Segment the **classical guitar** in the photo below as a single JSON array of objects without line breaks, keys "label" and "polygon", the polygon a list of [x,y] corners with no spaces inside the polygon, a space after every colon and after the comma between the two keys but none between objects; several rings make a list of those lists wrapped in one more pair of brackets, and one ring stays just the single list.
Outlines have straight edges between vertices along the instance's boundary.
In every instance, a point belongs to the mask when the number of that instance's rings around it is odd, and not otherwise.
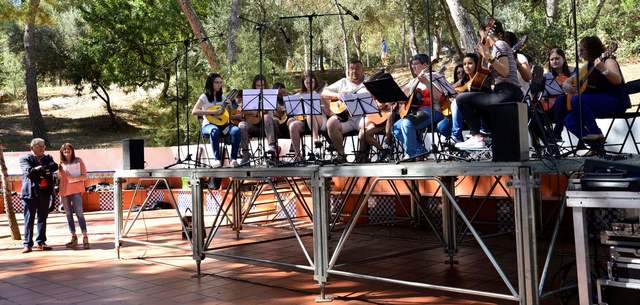
[{"label": "classical guitar", "polygon": [[210,111],[219,111],[223,109],[222,113],[218,115],[206,115],[206,119],[211,123],[218,126],[224,126],[230,122],[230,113],[228,108],[229,104],[229,101],[233,100],[237,96],[240,91],[233,89],[227,96],[222,103],[208,107],[207,110]]},{"label": "classical guitar", "polygon": [[[588,79],[591,74],[595,69],[595,65],[588,69],[588,65],[585,65],[579,69],[579,73],[580,85],[577,85],[576,81],[576,77],[573,77],[568,80],[571,82],[572,87],[578,88],[578,94],[584,93],[587,88],[588,84]],[[615,58],[614,54],[618,47],[618,43],[612,42],[605,52],[603,52],[599,58],[603,63],[609,58]],[[577,94],[567,94],[567,98],[566,100],[567,106],[567,110],[570,111],[572,110],[572,98]]]},{"label": "classical guitar", "polygon": [[[332,99],[329,106],[330,111],[334,114],[341,118],[341,120],[346,120],[350,116],[347,110],[347,106],[345,102],[341,100],[336,98],[337,99]],[[347,93],[354,94],[362,88],[364,87],[364,83],[362,83],[359,85],[354,89]]]},{"label": "classical guitar", "polygon": [[[421,81],[418,79],[428,72],[429,67],[424,68],[417,76],[408,82],[410,90],[409,93],[409,99],[405,102],[399,104],[398,109],[399,114],[401,119],[402,118],[406,117],[410,111],[411,106],[413,102],[414,97],[416,93],[416,90]],[[442,74],[446,69],[446,65],[443,65],[437,73]],[[431,64],[433,65],[439,61],[434,59]]]}]

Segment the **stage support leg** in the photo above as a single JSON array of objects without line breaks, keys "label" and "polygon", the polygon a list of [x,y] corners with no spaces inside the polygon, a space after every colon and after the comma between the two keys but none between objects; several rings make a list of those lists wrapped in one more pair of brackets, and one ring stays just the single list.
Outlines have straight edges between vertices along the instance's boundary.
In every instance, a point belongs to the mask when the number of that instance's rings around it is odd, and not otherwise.
[{"label": "stage support leg", "polygon": [[122,188],[123,178],[114,178],[114,198],[115,220],[115,246],[117,257],[120,260],[121,236],[123,229],[123,203]]},{"label": "stage support leg", "polygon": [[[446,263],[452,266],[453,264],[458,263],[453,259],[457,252],[456,229],[456,212],[447,196],[443,195],[441,196],[442,208],[442,216],[443,220],[442,224],[443,234],[443,239],[445,243],[445,252],[448,257]],[[453,197],[455,197],[455,177],[442,177],[441,180]]]},{"label": "stage support leg", "polygon": [[417,181],[411,180],[409,183],[410,187],[414,189],[415,191],[414,193],[411,189],[409,193],[410,195],[410,211],[411,215],[410,216],[415,226],[419,226],[421,218],[419,217],[418,216],[418,210],[417,208],[420,198],[416,198],[415,194],[419,194],[419,190],[416,189],[420,186],[418,186]]},{"label": "stage support leg", "polygon": [[530,168],[526,167],[519,167],[512,178],[511,184],[514,189],[515,230],[517,259],[517,263],[520,303],[522,305],[539,305],[538,281],[537,266],[536,231],[535,233],[536,224],[535,220],[536,210],[533,193],[534,185]]},{"label": "stage support leg", "polygon": [[239,180],[231,179],[232,187],[232,191],[235,195],[232,203],[233,207],[232,215],[233,213],[233,222],[232,227],[236,234],[236,239],[239,239],[240,232],[242,228],[242,222],[243,217],[242,208],[243,202],[241,197],[238,193],[239,189]]},{"label": "stage support leg", "polygon": [[590,269],[588,238],[587,222],[585,208],[574,207],[572,208],[573,214],[573,222],[575,238],[576,262],[577,278],[579,283],[578,287],[579,305],[591,305],[592,287],[590,279],[591,270]]},{"label": "stage support leg", "polygon": [[192,202],[193,221],[192,226],[192,240],[193,258],[196,262],[196,276],[201,276],[200,264],[204,257],[203,249],[204,243],[204,221],[203,198],[201,179],[195,177],[191,177],[190,184],[191,182]]},{"label": "stage support leg", "polygon": [[536,227],[536,232],[542,233],[544,229],[543,227],[542,206],[542,195],[540,187],[541,183],[541,174],[534,174],[532,179],[534,179],[532,188],[533,192],[534,203],[536,207],[535,211]]},{"label": "stage support leg", "polygon": [[329,187],[332,180],[320,177],[316,171],[311,178],[311,185],[313,204],[313,228],[314,266],[314,279],[319,283],[320,289],[320,295],[316,298],[316,302],[328,302],[332,301],[332,297],[325,294],[325,290],[328,276],[328,265],[329,261],[328,250],[328,244],[329,214],[328,210],[330,205],[330,201],[327,187]]}]

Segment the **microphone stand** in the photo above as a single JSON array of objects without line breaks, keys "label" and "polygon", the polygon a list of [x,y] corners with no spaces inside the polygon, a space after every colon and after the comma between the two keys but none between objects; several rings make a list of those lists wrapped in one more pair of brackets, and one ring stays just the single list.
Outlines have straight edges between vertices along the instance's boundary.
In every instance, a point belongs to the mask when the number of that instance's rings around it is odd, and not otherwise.
[{"label": "microphone stand", "polygon": [[[259,74],[264,77],[263,70],[263,55],[264,53],[263,48],[263,44],[264,32],[268,29],[275,31],[274,29],[268,26],[264,19],[260,22],[249,19],[239,15],[237,17],[242,20],[254,25],[259,35]],[[262,131],[265,130],[264,109],[263,89],[261,87],[259,97],[259,113],[261,121],[260,126],[259,140],[260,144],[260,149],[259,150],[266,164],[267,157],[265,145],[266,130],[265,132],[265,136],[262,135]],[[278,155],[278,147],[276,142],[276,158]],[[274,128],[274,133],[276,132]]]},{"label": "microphone stand", "polygon": [[[179,86],[178,81],[178,60],[180,55],[175,58],[176,68],[176,121],[177,129],[178,151],[178,158],[175,163],[168,165],[163,168],[168,169],[178,165],[185,165],[186,163],[187,168],[191,168],[192,164],[195,168],[207,166],[198,160],[193,160],[190,151],[190,131],[188,111],[189,99],[189,86],[188,82],[189,78],[188,71],[188,54],[190,46],[193,41],[199,42],[201,39],[184,39],[186,40],[162,43],[158,45],[169,44],[183,43],[184,47],[183,55],[184,59],[185,89],[186,91],[183,100],[184,101],[185,113],[187,113],[186,120],[186,134],[187,154],[184,160],[181,157],[181,152],[179,118],[180,114],[179,107],[180,102],[178,96],[179,91],[178,90]],[[202,39],[209,39],[209,37],[206,37]]]},{"label": "microphone stand", "polygon": [[436,134],[434,118],[435,120],[434,110],[435,112],[435,102],[433,92],[433,67],[431,58],[433,53],[432,46],[431,28],[430,25],[431,20],[430,1],[426,0],[425,2],[426,6],[425,7],[427,18],[427,28],[428,44],[429,44],[428,48],[429,64],[428,68],[430,85],[429,88],[429,93],[431,102],[430,121],[431,127],[431,152],[433,153],[436,160],[439,160],[438,156],[439,152],[435,140],[435,132]]},{"label": "microphone stand", "polygon": [[[340,12],[338,13],[330,13],[318,14],[314,12],[314,13],[303,15],[287,16],[283,16],[279,17],[280,20],[291,19],[307,19],[308,23],[309,51],[309,68],[308,73],[311,74],[313,73],[313,18],[332,16],[344,16],[349,14]],[[312,130],[314,127],[314,118],[315,114],[313,112],[313,98],[314,92],[313,88],[308,88],[310,96],[310,100],[312,101],[310,125]],[[314,163],[318,160],[319,156],[315,156],[313,150],[310,152],[308,161]],[[303,137],[302,150],[304,159],[304,148],[305,144]],[[312,132],[312,145],[314,145],[316,140],[313,137],[313,130]],[[358,20],[354,15],[350,15],[355,18],[354,19]],[[304,78],[303,81],[304,84]]]}]

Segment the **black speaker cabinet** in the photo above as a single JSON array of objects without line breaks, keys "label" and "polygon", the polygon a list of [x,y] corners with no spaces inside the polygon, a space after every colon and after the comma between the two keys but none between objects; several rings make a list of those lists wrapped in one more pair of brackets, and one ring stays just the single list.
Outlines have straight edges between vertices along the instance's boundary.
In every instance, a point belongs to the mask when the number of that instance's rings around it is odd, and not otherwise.
[{"label": "black speaker cabinet", "polygon": [[520,103],[515,102],[511,103],[504,103],[488,107],[490,121],[489,124],[492,136],[492,149],[493,161],[499,162],[512,161],[524,161],[529,159],[529,140],[527,124],[528,120],[527,107],[526,103]]},{"label": "black speaker cabinet", "polygon": [[144,169],[144,139],[123,139],[123,169],[127,170],[134,169]]}]

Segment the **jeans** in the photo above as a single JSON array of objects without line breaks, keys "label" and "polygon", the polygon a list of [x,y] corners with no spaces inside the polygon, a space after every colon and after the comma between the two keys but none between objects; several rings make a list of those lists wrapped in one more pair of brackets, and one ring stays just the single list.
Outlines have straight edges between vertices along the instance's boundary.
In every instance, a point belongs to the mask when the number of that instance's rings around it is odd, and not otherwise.
[{"label": "jeans", "polygon": [[482,118],[488,118],[488,106],[494,105],[507,102],[520,102],[523,95],[521,89],[516,85],[508,83],[502,83],[497,85],[492,93],[482,92],[467,92],[459,94],[456,98],[456,103],[462,115],[469,126],[471,134],[474,135],[479,134],[481,127]]},{"label": "jeans", "polygon": [[584,93],[581,98],[582,106],[582,128],[580,125],[580,106],[578,100],[578,96],[574,96],[572,100],[572,110],[566,116],[564,122],[567,129],[572,133],[578,137],[593,134],[603,134],[596,122],[596,118],[619,113],[625,112],[625,107],[622,101],[616,97],[606,93]]},{"label": "jeans", "polygon": [[[213,124],[208,124],[203,126],[201,130],[202,134],[206,134],[210,135],[210,141],[212,148],[213,153],[216,160],[221,160],[219,141],[223,130],[219,127]],[[238,152],[240,144],[241,138],[241,132],[239,127],[231,124],[225,128],[229,128],[228,133],[230,135],[232,148],[231,153],[231,159],[234,160],[238,158]]]},{"label": "jeans", "polygon": [[24,206],[24,233],[25,235],[23,243],[25,247],[33,247],[33,229],[35,221],[35,217],[37,216],[37,230],[36,241],[39,246],[46,242],[46,222],[49,212],[48,210],[51,197],[49,193],[44,193],[40,192],[38,197],[31,199],[22,199]]},{"label": "jeans", "polygon": [[551,109],[550,110],[553,114],[553,121],[555,125],[553,131],[554,129],[554,134],[558,139],[561,138],[561,134],[564,127],[564,121],[568,113],[566,105],[566,95],[562,95],[557,97]]},{"label": "jeans", "polygon": [[[393,126],[393,132],[394,136],[403,146],[407,155],[411,157],[424,153],[426,149],[423,141],[418,141],[417,131],[429,127],[431,124],[431,108],[426,108],[419,110],[426,114],[425,119],[415,123],[414,120],[407,118],[399,119]],[[434,124],[436,124],[443,119],[442,113],[438,111],[433,111],[434,119]]]},{"label": "jeans", "polygon": [[72,234],[76,233],[73,215],[74,211],[78,219],[78,223],[83,233],[87,232],[86,222],[83,211],[82,193],[77,193],[66,196],[61,196],[61,201],[63,205],[68,223],[69,230]]},{"label": "jeans", "polygon": [[464,121],[456,102],[454,101],[451,105],[451,116],[443,118],[437,125],[438,132],[446,137],[450,137],[454,138],[459,141],[463,140],[462,132]]}]

